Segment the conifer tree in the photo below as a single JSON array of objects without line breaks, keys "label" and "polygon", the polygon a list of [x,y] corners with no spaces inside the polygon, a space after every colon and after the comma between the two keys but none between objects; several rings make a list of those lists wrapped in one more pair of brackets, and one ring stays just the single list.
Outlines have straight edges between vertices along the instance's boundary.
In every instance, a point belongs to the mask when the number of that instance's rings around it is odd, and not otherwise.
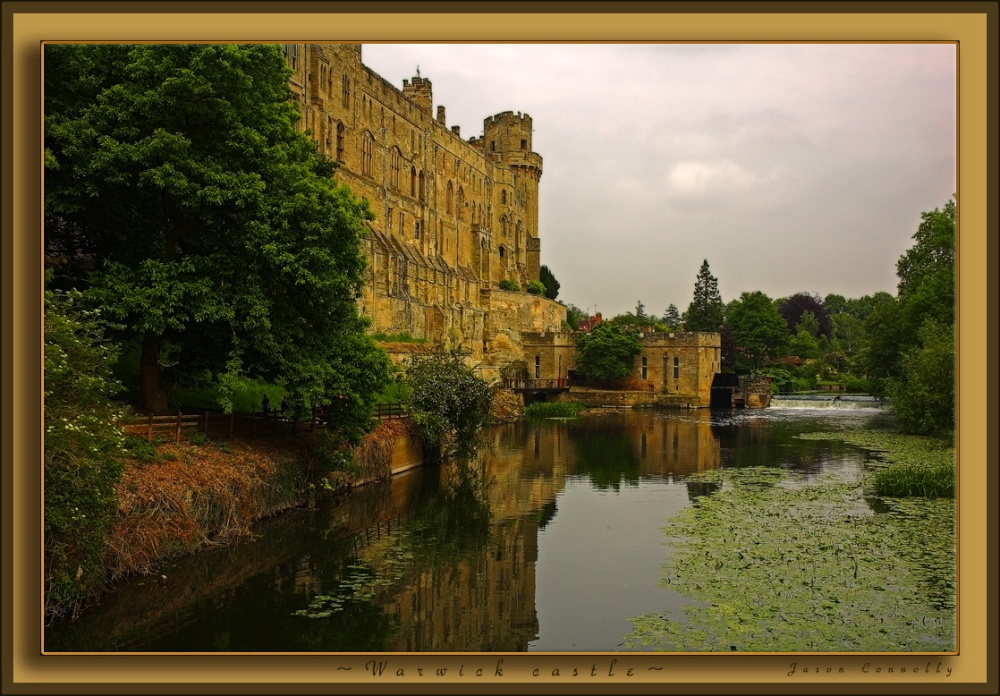
[{"label": "conifer tree", "polygon": [[697,277],[692,300],[685,314],[685,328],[690,331],[706,331],[715,332],[719,331],[723,323],[723,304],[717,285],[717,279],[711,274],[708,259],[704,260]]},{"label": "conifer tree", "polygon": [[668,307],[666,313],[664,314],[663,321],[671,328],[677,328],[681,323],[681,319],[678,308],[672,302]]}]

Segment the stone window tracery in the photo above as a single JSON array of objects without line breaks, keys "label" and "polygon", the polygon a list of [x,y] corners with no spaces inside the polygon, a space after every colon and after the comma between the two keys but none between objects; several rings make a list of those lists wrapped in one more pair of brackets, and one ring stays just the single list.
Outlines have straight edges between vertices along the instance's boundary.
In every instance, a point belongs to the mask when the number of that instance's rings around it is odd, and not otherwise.
[{"label": "stone window tracery", "polygon": [[371,176],[373,173],[373,165],[374,139],[370,132],[366,131],[362,138],[362,173]]}]

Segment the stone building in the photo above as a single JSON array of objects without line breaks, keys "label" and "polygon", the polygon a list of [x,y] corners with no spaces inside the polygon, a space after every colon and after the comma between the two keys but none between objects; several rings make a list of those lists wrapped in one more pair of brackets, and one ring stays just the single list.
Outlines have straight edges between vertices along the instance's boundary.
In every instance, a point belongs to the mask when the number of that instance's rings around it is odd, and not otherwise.
[{"label": "stone building", "polygon": [[[484,118],[482,134],[463,140],[459,125],[447,126],[445,106],[433,104],[432,81],[420,75],[404,80],[400,90],[363,64],[361,44],[281,44],[293,74],[289,88],[303,115],[299,127],[316,141],[321,151],[338,162],[337,179],[369,203],[375,215],[367,241],[368,270],[359,309],[370,319],[373,334],[424,339],[425,346],[404,342],[382,343],[397,364],[433,345],[462,349],[486,378],[495,379],[506,364],[523,363],[534,378],[565,379],[574,364],[575,340],[565,328],[566,306],[545,297],[499,289],[501,280],[515,280],[522,289],[540,274],[539,192],[543,158],[532,150],[532,121],[530,115],[509,111]],[[718,334],[647,335],[633,374],[636,381],[653,385],[647,391],[664,404],[708,406],[711,381],[720,364]]]},{"label": "stone building", "polygon": [[532,121],[529,115],[509,111],[485,118],[482,135],[463,140],[459,125],[447,126],[445,106],[434,107],[431,81],[417,74],[398,89],[363,64],[361,44],[282,44],[285,57],[293,71],[291,91],[303,114],[300,127],[310,133],[322,151],[340,164],[336,178],[368,201],[375,215],[368,241],[368,276],[360,306],[376,334],[406,335],[436,344],[461,347],[480,362],[497,332],[515,333],[520,329],[491,316],[493,301],[502,295],[505,307],[522,301],[528,309],[504,313],[513,317],[539,311],[526,328],[544,319],[557,329],[565,317],[564,305],[522,293],[497,293],[500,280],[515,280],[522,288],[539,277],[541,247],[538,226],[538,193],[543,158],[532,150]]},{"label": "stone building", "polygon": [[[721,335],[713,332],[643,332],[641,339],[641,354],[636,357],[630,377],[626,381],[626,389],[614,391],[575,387],[559,398],[593,404],[632,406],[639,405],[653,405],[698,408],[711,406],[711,389],[715,374],[721,371]],[[523,332],[522,339],[528,379],[542,380],[546,386],[567,384],[573,385],[576,345],[573,331]]]}]

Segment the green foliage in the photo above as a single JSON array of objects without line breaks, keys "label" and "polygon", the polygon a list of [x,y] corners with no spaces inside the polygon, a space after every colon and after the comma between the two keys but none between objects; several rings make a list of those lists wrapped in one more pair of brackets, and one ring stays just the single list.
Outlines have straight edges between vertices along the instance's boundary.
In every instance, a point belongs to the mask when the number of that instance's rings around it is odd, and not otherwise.
[{"label": "green foliage", "polygon": [[[897,261],[898,298],[878,302],[864,321],[868,339],[861,354],[861,361],[877,395],[884,396],[910,379],[904,361],[913,347],[922,343],[921,330],[928,318],[940,327],[955,327],[955,229],[956,207],[953,198],[940,210],[921,213],[922,221],[913,237],[915,244]],[[921,417],[910,421],[911,425],[923,419],[929,427],[936,427],[941,418],[925,419]],[[931,391],[919,390],[910,397],[930,396]],[[954,391],[943,399],[954,401]],[[934,411],[941,412],[939,407],[928,407]],[[913,408],[924,408],[914,403]]]},{"label": "green foliage", "polygon": [[560,287],[561,285],[547,265],[542,265],[540,269],[540,275],[539,280],[544,286],[544,293],[546,297],[553,300],[557,299]]},{"label": "green foliage", "polygon": [[789,340],[787,350],[790,355],[794,355],[804,359],[817,358],[820,352],[819,345],[814,336],[806,330],[801,330]]},{"label": "green foliage", "polygon": [[405,380],[402,374],[399,374],[391,381],[386,386],[379,394],[376,400],[377,404],[402,403],[408,403],[411,390],[410,386]]},{"label": "green foliage", "polygon": [[[818,295],[812,293],[800,292],[786,298],[782,298],[776,301],[778,311],[786,321],[789,333],[795,333],[803,328],[817,338],[821,335],[829,337],[832,335],[832,327],[827,311]],[[810,315],[805,326],[799,326],[806,315]]]},{"label": "green foliage", "polygon": [[607,321],[613,324],[624,327],[632,327],[638,329],[649,327],[656,331],[660,331],[665,332],[669,331],[669,327],[653,318],[646,315],[640,316],[631,312],[618,315]]},{"label": "green foliage", "polygon": [[678,328],[681,323],[681,319],[678,308],[674,304],[670,304],[667,309],[663,317],[663,323],[671,330]]},{"label": "green foliage", "polygon": [[512,280],[508,279],[504,279],[499,282],[499,288],[503,290],[515,292],[520,292],[520,286],[517,281]]},{"label": "green foliage", "polygon": [[788,334],[786,321],[778,312],[771,300],[762,291],[743,292],[740,299],[732,303],[727,313],[727,324],[732,329],[734,343],[744,365],[737,364],[737,368],[743,367],[752,374],[759,373],[766,359],[780,356],[787,345]]},{"label": "green foliage", "polygon": [[847,313],[839,313],[831,315],[831,320],[833,327],[834,337],[839,343],[847,356],[854,356],[860,349],[865,337],[864,323],[862,319]]},{"label": "green foliage", "polygon": [[155,445],[144,437],[129,435],[125,437],[123,444],[123,452],[129,458],[145,463],[154,461],[157,457],[157,451]]},{"label": "green foliage", "polygon": [[875,471],[872,476],[872,485],[874,493],[879,496],[902,497],[916,496],[925,497],[954,497],[955,481],[955,469],[954,462],[931,466],[894,465]]},{"label": "green foliage", "polygon": [[489,422],[492,392],[488,383],[476,375],[473,369],[467,366],[458,352],[414,356],[406,372],[406,379],[411,390],[409,400],[411,417],[425,448],[425,456],[431,459],[440,458],[446,445],[453,439],[461,453],[473,448],[477,431]]},{"label": "green foliage", "polygon": [[418,338],[414,337],[408,333],[390,334],[376,333],[372,335],[372,339],[377,342],[398,343],[423,344],[427,343],[426,339]]},{"label": "green foliage", "polygon": [[113,378],[111,369],[117,349],[103,338],[108,326],[101,318],[99,311],[86,308],[78,291],[60,292],[46,288],[44,302],[44,548],[45,614],[51,618],[70,611],[103,588],[104,577],[102,560],[106,536],[118,508],[115,488],[123,469],[125,439],[119,423],[124,413],[112,400],[121,387]]},{"label": "green foliage", "polygon": [[943,436],[953,433],[955,424],[955,351],[954,328],[950,326],[942,326],[932,319],[927,318],[918,335],[918,344],[905,351],[902,357],[900,377],[892,380],[888,388],[892,408],[898,424],[903,433]]},{"label": "green foliage", "polygon": [[572,330],[578,330],[579,324],[589,318],[586,312],[582,310],[578,307],[572,304],[567,304],[567,318],[565,324]]},{"label": "green foliage", "polygon": [[760,375],[771,379],[772,386],[772,390],[777,393],[786,393],[795,391],[799,391],[799,384],[789,369],[784,367],[772,366],[768,366],[761,370]]},{"label": "green foliage", "polygon": [[319,446],[313,450],[313,456],[317,466],[314,473],[321,478],[335,472],[342,472],[353,476],[360,472],[360,468],[355,464],[349,451],[340,447],[337,437],[329,435],[328,431],[323,431],[319,437]]},{"label": "green foliage", "polygon": [[600,322],[588,333],[577,334],[576,343],[578,351],[576,359],[576,370],[590,377],[600,379],[619,379],[629,376],[632,372],[634,360],[641,352],[641,343],[638,332],[626,326],[621,326],[608,322]]},{"label": "green foliage", "polygon": [[529,418],[573,418],[577,416],[586,409],[585,405],[573,402],[534,402],[525,407],[525,416]]},{"label": "green foliage", "polygon": [[219,380],[224,408],[233,408],[231,396],[243,377],[281,385],[306,402],[335,402],[335,421],[352,440],[367,428],[372,400],[389,377],[389,360],[364,333],[368,325],[356,309],[366,263],[361,245],[371,213],[367,204],[332,179],[336,164],[319,154],[309,136],[296,130],[299,110],[288,98],[289,69],[277,45],[91,44],[45,46],[45,146],[49,153],[45,180],[46,242],[64,258],[87,258],[96,270],[87,280],[87,294],[122,325],[121,337],[142,347],[139,404],[142,411],[166,412],[172,385],[200,382],[207,371]]},{"label": "green foliage", "polygon": [[532,280],[528,282],[526,290],[527,289],[528,294],[543,295],[546,293],[546,288],[544,284],[539,281]]},{"label": "green foliage", "polygon": [[718,289],[717,279],[711,274],[708,259],[704,260],[697,277],[693,297],[684,316],[685,328],[690,331],[718,332],[721,328],[724,320],[722,299]]}]

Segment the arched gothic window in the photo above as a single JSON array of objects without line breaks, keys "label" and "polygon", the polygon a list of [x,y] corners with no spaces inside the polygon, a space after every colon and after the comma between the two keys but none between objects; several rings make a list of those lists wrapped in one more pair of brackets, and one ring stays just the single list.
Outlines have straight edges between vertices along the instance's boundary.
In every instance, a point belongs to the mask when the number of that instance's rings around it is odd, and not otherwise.
[{"label": "arched gothic window", "polygon": [[362,173],[371,176],[373,173],[373,165],[374,139],[370,132],[365,132],[362,139]]},{"label": "arched gothic window", "polygon": [[398,189],[399,187],[400,152],[397,148],[394,147],[391,152],[390,157],[390,185]]}]

